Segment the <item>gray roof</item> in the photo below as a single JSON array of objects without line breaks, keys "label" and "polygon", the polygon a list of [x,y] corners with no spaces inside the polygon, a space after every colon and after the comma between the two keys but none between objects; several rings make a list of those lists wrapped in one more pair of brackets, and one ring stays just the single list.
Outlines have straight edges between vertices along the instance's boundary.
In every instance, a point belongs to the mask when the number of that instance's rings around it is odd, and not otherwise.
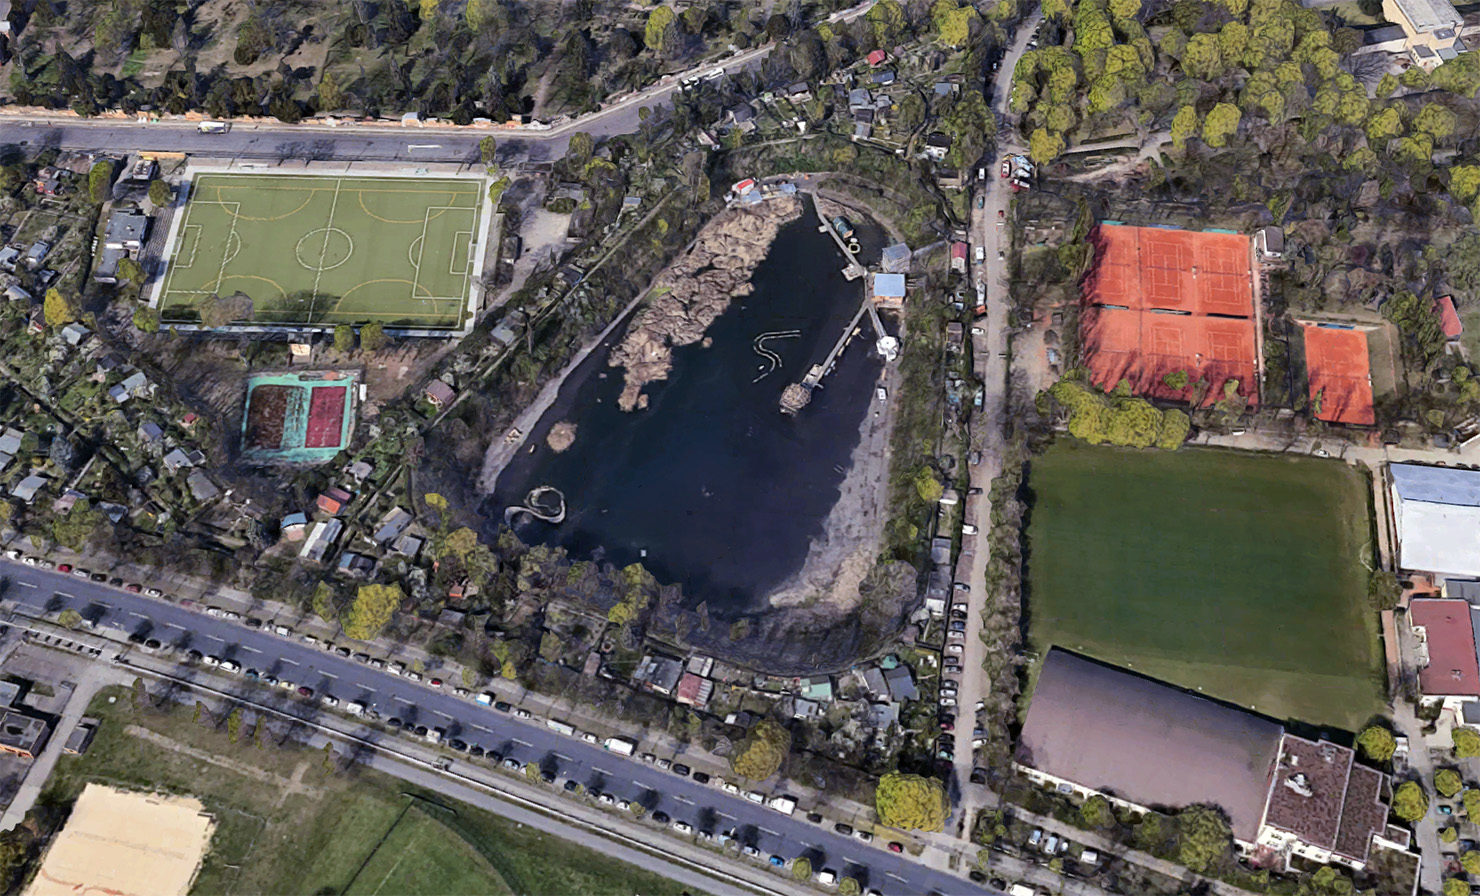
[{"label": "gray roof", "polygon": [[1271,771],[1278,755],[1282,726],[1263,718],[1056,648],[1045,657],[1022,732],[1017,759],[1020,763],[1050,775],[1145,806],[1171,808],[1203,803],[1220,806],[1229,816],[1235,837],[1253,843],[1261,820]]},{"label": "gray roof", "polygon": [[1444,467],[1395,463],[1388,466],[1395,490],[1403,500],[1408,501],[1476,507],[1480,507],[1480,472]]},{"label": "gray roof", "polygon": [[902,664],[893,668],[885,670],[883,674],[892,701],[916,700],[920,697],[914,682],[912,674],[908,666]]},{"label": "gray roof", "polygon": [[105,243],[116,244],[140,243],[147,231],[149,219],[142,214],[135,212],[116,211],[109,217],[105,231]]}]

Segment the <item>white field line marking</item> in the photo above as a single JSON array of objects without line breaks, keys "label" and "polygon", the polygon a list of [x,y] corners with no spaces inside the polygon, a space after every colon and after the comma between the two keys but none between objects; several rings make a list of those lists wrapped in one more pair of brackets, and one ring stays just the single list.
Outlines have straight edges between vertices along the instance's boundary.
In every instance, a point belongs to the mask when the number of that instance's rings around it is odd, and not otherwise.
[{"label": "white field line marking", "polygon": [[[222,259],[214,286],[215,290],[219,291],[224,280],[224,272],[227,265],[236,256],[229,253],[232,239],[237,238],[239,247],[240,239],[235,232],[235,223],[239,214],[240,202],[233,202],[234,209],[227,212],[230,216],[230,222],[228,234],[223,244]],[[229,204],[218,199],[217,203],[224,209]]]},{"label": "white field line marking", "polygon": [[325,235],[321,249],[320,260],[312,289],[308,319],[312,321],[318,295],[319,282],[323,272],[323,262],[333,230],[334,215],[337,209],[337,202],[343,180],[342,178],[335,178],[335,189],[328,218],[324,226]]}]

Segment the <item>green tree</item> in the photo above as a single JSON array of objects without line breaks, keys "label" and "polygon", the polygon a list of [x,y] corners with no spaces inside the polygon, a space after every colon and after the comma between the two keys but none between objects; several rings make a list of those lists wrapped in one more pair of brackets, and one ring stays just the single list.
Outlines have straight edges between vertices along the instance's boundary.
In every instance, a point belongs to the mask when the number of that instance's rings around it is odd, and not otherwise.
[{"label": "green tree", "polygon": [[155,207],[163,207],[169,204],[173,197],[173,193],[168,183],[161,179],[157,178],[150,182],[148,189],[148,199]]},{"label": "green tree", "polygon": [[1369,601],[1374,609],[1379,612],[1395,608],[1398,603],[1402,593],[1401,585],[1396,575],[1389,571],[1375,568],[1369,575],[1368,588]]},{"label": "green tree", "polygon": [[1381,763],[1388,762],[1392,757],[1396,749],[1396,741],[1393,735],[1387,728],[1377,725],[1373,725],[1361,730],[1356,739],[1357,744],[1365,756],[1374,761]]},{"label": "green tree", "polygon": [[1429,134],[1435,141],[1441,141],[1451,136],[1454,132],[1457,122],[1457,116],[1445,106],[1432,102],[1424,105],[1414,120],[1414,126],[1416,130]]},{"label": "green tree", "polygon": [[368,584],[359,587],[356,597],[345,614],[342,623],[344,635],[357,640],[369,640],[377,636],[390,621],[406,597],[399,585]]},{"label": "green tree", "polygon": [[1029,138],[1029,156],[1037,165],[1045,165],[1056,159],[1065,150],[1065,141],[1061,135],[1049,132],[1043,128],[1038,128],[1033,131]]},{"label": "green tree", "polygon": [[333,588],[326,582],[320,582],[315,589],[311,601],[312,611],[322,619],[330,622],[335,618],[336,612]]},{"label": "green tree", "polygon": [[594,141],[590,134],[582,131],[571,135],[569,139],[565,159],[569,161],[573,167],[584,169],[593,157],[595,146]]},{"label": "green tree", "polygon": [[731,758],[731,767],[736,774],[753,781],[765,780],[776,774],[791,749],[791,733],[774,720],[764,719],[753,726],[745,739]]},{"label": "green tree", "polygon": [[226,721],[228,738],[229,742],[236,743],[240,735],[241,729],[243,722],[243,715],[241,707],[233,708]]},{"label": "green tree", "polygon": [[665,56],[671,53],[676,46],[679,27],[674,9],[662,4],[650,12],[645,26],[644,37],[645,46],[654,52]]},{"label": "green tree", "polygon": [[944,487],[935,473],[929,466],[921,466],[917,471],[913,480],[916,492],[920,498],[928,504],[936,504],[944,494]]},{"label": "green tree", "polygon": [[1427,812],[1429,803],[1427,795],[1419,783],[1409,780],[1402,783],[1394,790],[1392,808],[1395,815],[1406,822],[1413,822],[1423,817]]},{"label": "green tree", "polygon": [[339,110],[344,106],[345,101],[344,94],[338,83],[337,77],[330,71],[324,71],[317,88],[318,110],[324,112]]},{"label": "green tree", "polygon": [[1480,876],[1480,851],[1472,850],[1468,850],[1460,856],[1461,866],[1467,874],[1474,876]]},{"label": "green tree", "polygon": [[879,0],[864,16],[869,25],[876,45],[884,47],[892,47],[905,29],[906,21],[904,9],[897,0]]},{"label": "green tree", "polygon": [[380,322],[370,322],[360,326],[360,346],[363,351],[370,352],[380,351],[387,343],[388,339]]},{"label": "green tree", "polygon": [[111,192],[114,166],[112,160],[104,159],[95,163],[90,170],[88,180],[89,196],[94,203],[102,203],[111,197]]},{"label": "green tree", "polygon": [[1443,896],[1469,896],[1470,890],[1470,886],[1467,881],[1457,877],[1451,877],[1444,880],[1442,892]]},{"label": "green tree", "polygon": [[1208,33],[1197,33],[1189,38],[1181,60],[1183,70],[1192,77],[1204,80],[1214,80],[1220,77],[1226,69],[1217,35]]},{"label": "green tree", "polygon": [[1474,165],[1458,165],[1450,168],[1450,182],[1449,187],[1451,194],[1461,204],[1468,205],[1480,196],[1480,166]]},{"label": "green tree", "polygon": [[1441,768],[1434,774],[1434,789],[1441,797],[1452,798],[1460,793],[1463,788],[1463,782],[1458,772],[1451,768]]},{"label": "green tree", "polygon": [[1165,374],[1162,379],[1163,384],[1169,388],[1179,392],[1187,387],[1189,380],[1189,375],[1187,371],[1183,369],[1178,369]]},{"label": "green tree", "polygon": [[355,337],[353,327],[348,324],[338,324],[333,331],[333,348],[342,353],[347,353],[353,350],[355,343]]},{"label": "green tree", "polygon": [[1461,800],[1465,811],[1466,817],[1473,821],[1480,818],[1480,790],[1473,788],[1467,788],[1461,795]]},{"label": "green tree", "polygon": [[1198,117],[1195,107],[1191,105],[1183,105],[1178,110],[1172,121],[1170,128],[1170,136],[1176,149],[1182,149],[1187,139],[1197,133],[1198,127]]},{"label": "green tree", "polygon": [[1243,114],[1236,105],[1228,103],[1218,103],[1207,115],[1203,123],[1202,140],[1211,147],[1220,148],[1226,145],[1228,138],[1236,133]]},{"label": "green tree", "polygon": [[842,877],[838,883],[838,890],[839,896],[859,896],[861,891],[859,882],[854,877]]},{"label": "green tree", "polygon": [[43,307],[44,318],[47,325],[54,328],[63,326],[77,320],[77,312],[71,301],[56,288],[52,287],[47,290],[44,296]]},{"label": "green tree", "polygon": [[121,280],[132,285],[137,288],[143,286],[146,276],[143,267],[133,258],[125,256],[118,261],[116,274]]},{"label": "green tree", "polygon": [[1179,836],[1178,857],[1179,863],[1196,872],[1202,873],[1222,862],[1230,852],[1232,841],[1231,830],[1227,821],[1220,811],[1206,806],[1194,806],[1184,810],[1177,816]]},{"label": "green tree", "polygon": [[1401,134],[1403,130],[1401,114],[1396,106],[1386,106],[1373,113],[1367,118],[1364,129],[1368,139],[1377,142],[1384,141]]},{"label": "green tree", "polygon": [[508,176],[504,176],[489,184],[489,198],[490,204],[496,207],[511,181]]},{"label": "green tree", "polygon": [[1110,827],[1116,823],[1113,810],[1107,799],[1102,796],[1095,794],[1086,799],[1080,808],[1080,813],[1084,822],[1092,827],[1099,828]]},{"label": "green tree", "polygon": [[810,880],[812,876],[812,867],[809,859],[805,857],[799,857],[793,860],[791,867],[791,873],[795,880],[802,881]]},{"label": "green tree", "polygon": [[971,30],[978,17],[974,8],[970,5],[959,5],[957,0],[936,0],[930,11],[940,42],[948,46],[955,47],[964,46],[970,38]]},{"label": "green tree", "polygon": [[73,609],[68,608],[61,611],[58,615],[57,620],[57,624],[65,628],[72,629],[76,629],[82,624],[83,618],[79,612]]},{"label": "green tree", "polygon": [[938,780],[921,776],[890,772],[881,777],[876,787],[875,796],[876,813],[883,825],[911,830],[942,831],[949,810],[944,791]]},{"label": "green tree", "polygon": [[496,158],[496,151],[497,145],[494,136],[485,136],[479,142],[480,157],[483,164],[490,167],[494,165]]},{"label": "green tree", "polygon": [[1480,735],[1471,729],[1460,727],[1454,727],[1451,737],[1454,754],[1459,758],[1470,758],[1480,756]]}]

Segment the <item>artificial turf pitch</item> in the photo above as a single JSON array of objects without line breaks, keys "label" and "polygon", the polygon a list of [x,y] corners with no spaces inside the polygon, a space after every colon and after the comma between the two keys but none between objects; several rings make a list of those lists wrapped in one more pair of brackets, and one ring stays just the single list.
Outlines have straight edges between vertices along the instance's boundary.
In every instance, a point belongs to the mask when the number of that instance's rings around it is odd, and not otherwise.
[{"label": "artificial turf pitch", "polygon": [[1283,719],[1356,729],[1381,707],[1382,672],[1376,620],[1365,604],[1369,532],[1367,487],[1356,470],[1337,462],[1190,449],[1174,452],[1143,452],[1060,443],[1034,462],[1030,471],[1031,513],[1028,534],[1028,635],[1040,657],[1054,644]]},{"label": "artificial turf pitch", "polygon": [[485,196],[482,182],[475,179],[204,173],[193,177],[190,196],[167,254],[169,261],[158,304],[165,322],[191,322],[199,319],[197,307],[207,296],[243,292],[253,300],[253,323],[312,325],[379,323],[398,327],[457,328],[466,314]]}]

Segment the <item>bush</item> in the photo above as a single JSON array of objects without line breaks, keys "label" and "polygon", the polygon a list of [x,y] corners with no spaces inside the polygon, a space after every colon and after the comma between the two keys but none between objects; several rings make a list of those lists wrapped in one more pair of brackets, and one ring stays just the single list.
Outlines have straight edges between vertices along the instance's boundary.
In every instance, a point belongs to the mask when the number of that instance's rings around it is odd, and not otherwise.
[{"label": "bush", "polygon": [[92,201],[100,204],[110,199],[114,167],[112,161],[104,159],[94,164],[90,170],[88,180],[89,195]]},{"label": "bush", "polygon": [[1443,896],[1469,896],[1470,890],[1469,884],[1465,881],[1459,878],[1449,878],[1445,880],[1443,887]]},{"label": "bush", "polygon": [[1434,776],[1434,789],[1441,797],[1451,798],[1459,794],[1463,787],[1463,783],[1458,772],[1450,768],[1444,768],[1437,771]]},{"label": "bush", "polygon": [[1097,794],[1088,798],[1081,807],[1081,816],[1085,823],[1092,827],[1101,828],[1112,826],[1116,821],[1111,805],[1104,797]]},{"label": "bush", "polygon": [[1480,735],[1468,728],[1456,727],[1452,733],[1452,743],[1455,756],[1459,758],[1470,758],[1480,756]]},{"label": "bush", "polygon": [[1465,790],[1461,797],[1465,812],[1467,817],[1472,821],[1480,822],[1480,790],[1471,788]]},{"label": "bush", "polygon": [[343,632],[348,637],[358,640],[368,640],[376,637],[389,621],[404,599],[404,594],[399,586],[391,585],[370,584],[359,587],[356,597],[342,619]]},{"label": "bush", "polygon": [[798,857],[793,862],[791,868],[791,872],[794,878],[799,881],[805,881],[810,879],[812,875],[812,867],[810,861],[804,857]]},{"label": "bush", "polygon": [[912,830],[939,831],[943,829],[948,810],[945,794],[940,782],[932,778],[893,772],[882,776],[876,788],[875,795],[876,809],[880,822],[888,826]]},{"label": "bush", "polygon": [[1453,843],[1457,841],[1458,837],[1458,832],[1455,827],[1451,826],[1444,828],[1439,831],[1439,837],[1442,842],[1447,843]]},{"label": "bush", "polygon": [[1231,830],[1227,821],[1219,811],[1207,806],[1192,806],[1178,815],[1179,837],[1178,861],[1194,872],[1204,872],[1213,867],[1229,854],[1232,844]]},{"label": "bush", "polygon": [[1469,850],[1461,855],[1460,859],[1461,865],[1467,874],[1474,876],[1480,876],[1480,851],[1473,850]]}]

